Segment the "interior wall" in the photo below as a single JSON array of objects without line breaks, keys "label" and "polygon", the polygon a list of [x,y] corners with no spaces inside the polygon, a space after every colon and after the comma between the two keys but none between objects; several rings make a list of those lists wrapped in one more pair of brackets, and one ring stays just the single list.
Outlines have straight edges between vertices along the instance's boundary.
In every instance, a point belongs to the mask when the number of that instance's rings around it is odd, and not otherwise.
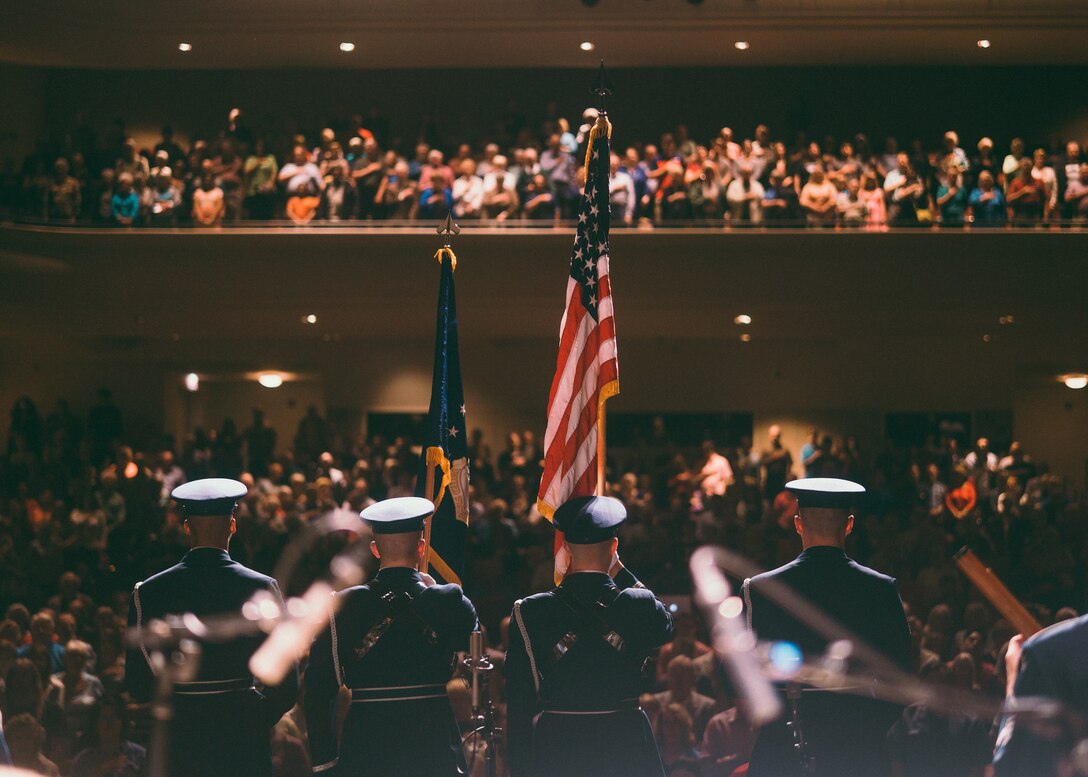
[{"label": "interior wall", "polygon": [[33,149],[36,138],[45,130],[48,98],[50,91],[48,84],[49,70],[4,64],[0,68],[0,115],[0,174],[7,164],[16,165],[17,161]]},{"label": "interior wall", "polygon": [[1065,476],[1070,487],[1080,494],[1088,493],[1088,390],[1071,390],[1056,381],[1044,385],[1027,388],[1017,393],[1014,408],[1014,433],[1028,454],[1047,463],[1055,473]]}]

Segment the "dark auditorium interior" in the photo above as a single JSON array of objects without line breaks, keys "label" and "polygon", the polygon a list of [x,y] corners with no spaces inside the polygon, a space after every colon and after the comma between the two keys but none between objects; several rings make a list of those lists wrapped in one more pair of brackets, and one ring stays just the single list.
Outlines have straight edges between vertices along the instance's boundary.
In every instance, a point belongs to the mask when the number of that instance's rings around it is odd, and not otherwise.
[{"label": "dark auditorium interior", "polygon": [[[471,488],[462,585],[475,606],[497,671],[489,691],[500,719],[505,711],[501,669],[514,601],[554,586],[553,527],[535,506],[589,134],[603,103],[612,127],[610,266],[621,388],[608,402],[604,493],[622,500],[629,516],[619,535],[623,562],[672,609],[676,629],[642,698],[669,776],[740,776],[754,741],[735,692],[715,672],[710,620],[695,602],[688,561],[698,546],[720,543],[767,571],[801,551],[782,477],[846,477],[870,492],[845,547],[851,558],[897,580],[911,632],[913,675],[999,703],[1006,697],[1006,651],[1018,628],[957,567],[955,552],[970,547],[1044,628],[1088,613],[1088,3],[1074,0],[428,0],[148,4],[61,1],[6,9],[0,29],[0,469],[0,745],[0,760],[43,775],[150,775],[148,714],[125,700],[125,627],[133,584],[175,563],[189,547],[170,489],[200,477],[234,478],[246,484],[231,556],[266,575],[319,515],[414,493],[432,390],[439,247],[453,246]],[[931,741],[905,718],[887,734],[893,775],[991,775],[998,720],[972,720],[952,732],[952,764],[935,765]],[[275,777],[312,773],[301,702],[272,729]],[[85,754],[99,713],[120,698],[128,760],[110,772]],[[330,539],[279,584],[292,597],[321,575],[338,546]],[[719,453],[732,473],[724,493],[706,494],[698,476]],[[38,643],[88,657],[76,694],[68,665]],[[459,721],[472,720],[463,676],[448,691]],[[602,60],[611,92],[593,93]],[[460,234],[437,234],[448,215]]]}]

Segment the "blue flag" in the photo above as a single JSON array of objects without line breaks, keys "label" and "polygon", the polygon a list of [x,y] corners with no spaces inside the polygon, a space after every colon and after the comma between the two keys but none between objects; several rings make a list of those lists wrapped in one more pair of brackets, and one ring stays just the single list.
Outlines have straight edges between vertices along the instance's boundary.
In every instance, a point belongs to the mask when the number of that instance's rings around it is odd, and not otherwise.
[{"label": "blue flag", "polygon": [[441,583],[461,583],[469,512],[468,492],[469,478],[466,417],[459,356],[455,288],[453,274],[457,259],[449,248],[439,249],[437,257],[441,262],[441,275],[438,299],[431,400],[415,494],[431,500],[437,506],[426,532],[429,547],[427,565],[430,574]]}]

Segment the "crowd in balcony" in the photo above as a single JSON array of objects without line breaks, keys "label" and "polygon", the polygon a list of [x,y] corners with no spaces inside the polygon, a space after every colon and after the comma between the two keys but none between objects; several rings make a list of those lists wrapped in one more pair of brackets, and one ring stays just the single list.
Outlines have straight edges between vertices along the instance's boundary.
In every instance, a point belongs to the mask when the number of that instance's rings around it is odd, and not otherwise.
[{"label": "crowd in balcony", "polygon": [[[380,119],[369,129],[359,115],[339,131],[326,127],[314,136],[263,137],[249,129],[236,108],[220,132],[182,146],[169,126],[156,144],[141,147],[119,121],[112,142],[102,142],[94,131],[80,123],[59,143],[43,146],[25,159],[20,173],[5,177],[0,207],[32,220],[134,227],[207,227],[274,220],[298,225],[342,222],[439,221],[449,214],[459,221],[556,223],[572,218],[582,178],[582,160],[595,109],[586,109],[579,126],[562,118],[544,121],[535,131],[522,127],[509,143],[489,142],[445,146],[423,139],[406,147],[390,139]],[[930,144],[916,139],[903,148],[893,136],[876,145],[861,133],[849,139],[811,140],[801,133],[792,145],[781,141],[762,123],[747,137],[724,126],[714,137],[695,139],[682,124],[649,143],[615,138],[610,185],[614,224],[649,227],[663,223],[740,227],[807,226],[814,229],[880,230],[903,227],[952,229],[1085,225],[1088,221],[1088,159],[1075,139],[1059,147],[1029,146],[1019,137],[1000,147],[988,136],[969,143],[952,130]]]},{"label": "crowd in balcony", "polygon": [[[704,542],[723,542],[768,569],[794,557],[800,544],[792,526],[793,504],[781,486],[792,476],[844,476],[863,482],[875,496],[850,537],[849,555],[899,579],[913,637],[914,669],[920,678],[998,697],[1003,696],[1003,651],[1015,630],[976,594],[952,563],[953,551],[969,543],[1046,625],[1083,611],[1088,590],[1086,512],[1062,481],[1016,443],[996,452],[987,440],[965,441],[962,429],[942,430],[922,444],[865,452],[852,437],[840,441],[813,429],[802,443],[772,426],[763,446],[748,438],[687,448],[677,444],[662,421],[647,436],[609,459],[610,492],[625,503],[630,516],[620,539],[624,561],[659,595],[679,595],[675,639],[661,649],[655,679],[640,702],[650,716],[671,776],[729,776],[747,760],[753,739],[730,691],[718,681],[702,616],[682,602],[691,589],[686,563],[693,549]],[[178,441],[133,418],[104,391],[84,416],[61,400],[47,413],[25,396],[13,407],[7,447],[0,461],[0,701],[4,732],[15,764],[44,775],[131,775],[145,773],[148,716],[124,699],[124,626],[132,583],[177,561],[188,548],[181,521],[168,496],[177,484],[204,476],[237,477],[250,487],[238,510],[231,554],[252,568],[273,574],[284,551],[316,517],[337,506],[357,512],[377,499],[411,493],[419,454],[407,438],[348,434],[311,408],[291,436],[259,410],[246,425],[228,420]],[[552,530],[533,507],[541,456],[538,437],[529,432],[511,432],[500,449],[476,431],[471,440],[471,507],[463,582],[488,632],[490,655],[501,668],[512,600],[552,585]],[[989,720],[938,718],[915,705],[888,735],[902,774],[982,774],[993,748]],[[308,776],[304,714],[300,706],[279,721],[274,738],[276,777]],[[280,580],[287,594],[301,593],[330,557],[319,551],[308,555],[301,577]],[[453,679],[449,689],[458,716],[469,718],[468,692],[461,677]],[[492,692],[501,715],[505,699],[499,670]]]}]

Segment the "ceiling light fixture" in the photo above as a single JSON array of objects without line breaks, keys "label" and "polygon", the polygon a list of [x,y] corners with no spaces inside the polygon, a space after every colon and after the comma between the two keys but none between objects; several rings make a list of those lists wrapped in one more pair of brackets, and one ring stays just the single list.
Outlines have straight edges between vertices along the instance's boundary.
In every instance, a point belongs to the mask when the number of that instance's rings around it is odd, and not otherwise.
[{"label": "ceiling light fixture", "polygon": [[1061,378],[1065,386],[1071,389],[1078,390],[1088,387],[1088,374],[1078,373],[1063,376]]},{"label": "ceiling light fixture", "polygon": [[317,323],[317,316],[314,314],[308,314],[303,319],[305,323],[312,325]]},{"label": "ceiling light fixture", "polygon": [[182,52],[190,52],[193,48],[192,43],[183,42],[178,44],[178,50]]},{"label": "ceiling light fixture", "polygon": [[185,388],[190,392],[198,392],[200,382],[199,375],[195,373],[190,373],[185,376],[184,381]]},{"label": "ceiling light fixture", "polygon": [[748,41],[736,41],[733,46],[738,50],[744,51],[749,49],[750,45]]},{"label": "ceiling light fixture", "polygon": [[580,44],[580,49],[587,52],[595,50],[595,45],[589,41],[585,41]]},{"label": "ceiling light fixture", "polygon": [[740,314],[734,317],[734,323],[738,325],[747,325],[751,324],[752,320],[750,316],[746,314]]},{"label": "ceiling light fixture", "polygon": [[283,376],[277,372],[266,372],[260,374],[257,379],[259,384],[264,387],[272,389],[279,388],[283,383]]},{"label": "ceiling light fixture", "polygon": [[750,334],[745,333],[745,334],[740,335],[740,341],[746,343],[751,341],[752,337]]},{"label": "ceiling light fixture", "polygon": [[351,42],[343,42],[339,44],[340,51],[345,52],[351,52],[355,50],[355,44]]},{"label": "ceiling light fixture", "polygon": [[983,49],[987,49],[991,47],[991,41],[987,39],[981,39],[977,41],[977,46]]}]

